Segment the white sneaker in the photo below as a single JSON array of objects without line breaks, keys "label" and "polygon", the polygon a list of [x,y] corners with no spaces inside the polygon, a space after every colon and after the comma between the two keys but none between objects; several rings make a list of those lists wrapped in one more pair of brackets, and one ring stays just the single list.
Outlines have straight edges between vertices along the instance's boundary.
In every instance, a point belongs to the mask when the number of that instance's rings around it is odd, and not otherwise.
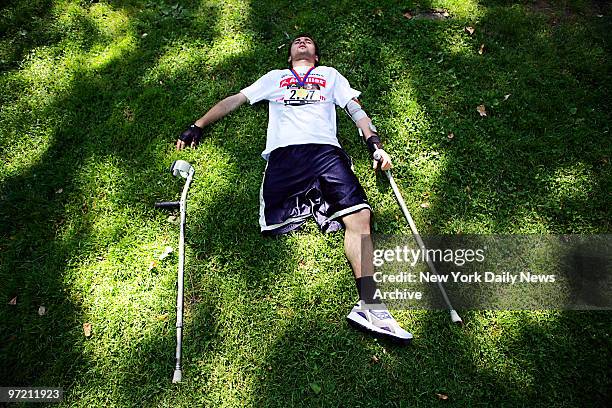
[{"label": "white sneaker", "polygon": [[402,342],[408,342],[413,338],[412,334],[401,328],[397,322],[393,317],[384,304],[368,305],[360,299],[347,316],[347,320],[350,325],[359,330],[365,331],[378,336],[391,339]]}]

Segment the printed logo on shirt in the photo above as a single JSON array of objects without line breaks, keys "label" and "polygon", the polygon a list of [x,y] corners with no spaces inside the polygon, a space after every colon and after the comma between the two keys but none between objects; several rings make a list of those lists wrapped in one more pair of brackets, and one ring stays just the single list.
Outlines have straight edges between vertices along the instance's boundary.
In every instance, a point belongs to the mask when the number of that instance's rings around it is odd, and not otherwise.
[{"label": "printed logo on shirt", "polygon": [[[323,77],[317,77],[318,74],[313,74],[306,79],[306,84],[316,84],[322,87],[326,87],[326,79]],[[291,85],[297,85],[297,79],[290,75],[286,75],[286,77],[280,81],[279,88],[285,88]]]}]

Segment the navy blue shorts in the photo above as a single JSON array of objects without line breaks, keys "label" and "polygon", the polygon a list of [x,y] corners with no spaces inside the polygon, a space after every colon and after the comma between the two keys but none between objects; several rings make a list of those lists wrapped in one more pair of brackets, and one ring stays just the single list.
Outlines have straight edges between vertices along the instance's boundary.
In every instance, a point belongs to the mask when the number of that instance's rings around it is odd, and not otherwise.
[{"label": "navy blue shorts", "polygon": [[321,144],[306,144],[278,148],[271,152],[264,175],[260,192],[260,222],[261,232],[265,235],[275,235],[287,233],[301,226],[308,218],[313,217],[323,232],[335,231],[343,227],[341,217],[366,208],[371,210],[365,193],[353,171],[349,156],[339,147]]}]

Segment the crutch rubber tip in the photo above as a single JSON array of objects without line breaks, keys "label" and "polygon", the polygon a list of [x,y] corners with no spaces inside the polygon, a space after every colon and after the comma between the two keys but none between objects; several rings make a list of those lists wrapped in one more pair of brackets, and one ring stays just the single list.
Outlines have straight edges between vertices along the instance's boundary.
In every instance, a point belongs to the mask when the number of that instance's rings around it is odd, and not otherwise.
[{"label": "crutch rubber tip", "polygon": [[455,310],[450,310],[450,313],[452,322],[460,326],[464,325],[463,324],[463,322],[461,318]]},{"label": "crutch rubber tip", "polygon": [[178,383],[182,381],[182,371],[179,369],[175,369],[173,376],[172,383]]}]

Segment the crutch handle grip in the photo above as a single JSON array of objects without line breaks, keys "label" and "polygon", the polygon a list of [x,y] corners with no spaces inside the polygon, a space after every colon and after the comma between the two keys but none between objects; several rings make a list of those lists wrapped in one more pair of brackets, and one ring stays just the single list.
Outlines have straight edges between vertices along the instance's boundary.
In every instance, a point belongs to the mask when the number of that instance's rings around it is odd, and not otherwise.
[{"label": "crutch handle grip", "polygon": [[169,209],[167,210],[178,208],[180,207],[180,202],[178,201],[172,201],[168,202],[156,202],[154,206],[158,209]]},{"label": "crutch handle grip", "polygon": [[379,161],[383,158],[382,157],[379,151],[378,150],[374,152],[373,155],[374,160]]}]

